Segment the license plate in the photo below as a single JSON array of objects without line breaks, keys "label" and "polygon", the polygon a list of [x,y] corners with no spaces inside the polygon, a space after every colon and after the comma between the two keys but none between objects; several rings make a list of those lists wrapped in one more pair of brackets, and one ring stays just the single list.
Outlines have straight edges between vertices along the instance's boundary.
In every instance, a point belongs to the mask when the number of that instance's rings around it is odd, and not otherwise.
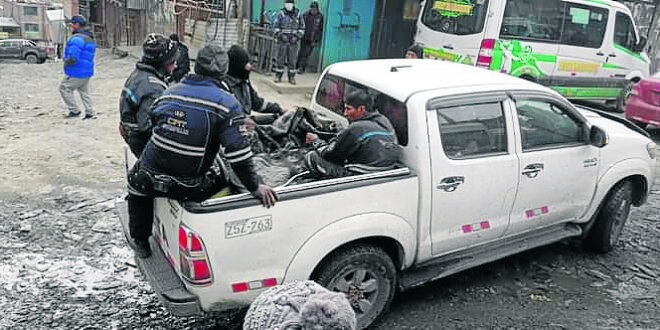
[{"label": "license plate", "polygon": [[225,237],[226,239],[249,235],[261,232],[270,231],[272,228],[272,221],[271,216],[263,216],[254,218],[234,221],[225,223]]}]

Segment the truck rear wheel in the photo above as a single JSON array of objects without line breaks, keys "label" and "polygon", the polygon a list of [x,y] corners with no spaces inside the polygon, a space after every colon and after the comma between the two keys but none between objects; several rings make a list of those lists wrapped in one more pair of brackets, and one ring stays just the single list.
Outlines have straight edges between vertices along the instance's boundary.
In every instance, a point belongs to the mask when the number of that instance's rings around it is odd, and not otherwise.
[{"label": "truck rear wheel", "polygon": [[606,253],[611,251],[617,243],[624,226],[629,216],[632,203],[632,190],[633,184],[629,181],[624,181],[619,183],[610,191],[602,208],[597,216],[596,222],[590,231],[584,242],[586,248],[595,252]]},{"label": "truck rear wheel", "polygon": [[388,308],[393,298],[396,287],[397,276],[395,267],[390,257],[382,249],[369,245],[353,245],[333,253],[315,274],[313,279],[325,287],[332,291],[344,293],[356,313],[358,329],[365,328],[381,317]]},{"label": "truck rear wheel", "polygon": [[37,64],[38,60],[37,56],[33,54],[30,54],[26,56],[26,62],[29,64]]}]

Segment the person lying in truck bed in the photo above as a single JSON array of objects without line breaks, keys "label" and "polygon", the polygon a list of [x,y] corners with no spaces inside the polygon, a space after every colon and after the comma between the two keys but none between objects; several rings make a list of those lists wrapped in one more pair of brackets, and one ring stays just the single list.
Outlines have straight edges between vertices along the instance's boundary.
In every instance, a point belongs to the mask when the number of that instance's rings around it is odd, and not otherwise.
[{"label": "person lying in truck bed", "polygon": [[307,142],[318,148],[306,154],[305,161],[306,167],[315,175],[325,177],[341,177],[356,174],[362,174],[394,169],[399,159],[400,149],[395,131],[389,120],[377,111],[373,104],[372,97],[363,91],[358,90],[346,95],[344,102],[344,114],[350,123],[348,127],[340,133],[337,137],[326,144],[316,134],[308,133],[306,137]]}]

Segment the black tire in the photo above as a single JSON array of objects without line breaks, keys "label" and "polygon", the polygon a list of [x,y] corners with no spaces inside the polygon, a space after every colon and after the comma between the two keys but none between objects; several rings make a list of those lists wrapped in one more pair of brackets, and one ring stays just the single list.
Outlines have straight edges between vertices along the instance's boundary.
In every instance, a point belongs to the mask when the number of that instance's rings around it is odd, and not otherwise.
[{"label": "black tire", "polygon": [[631,81],[627,83],[627,84],[621,92],[619,96],[617,97],[615,111],[620,113],[624,113],[625,109],[625,105],[626,105],[632,91],[633,87],[636,83],[635,81]]},{"label": "black tire", "polygon": [[364,329],[379,319],[389,307],[396,289],[397,276],[395,267],[390,257],[382,249],[368,245],[353,245],[333,253],[315,274],[312,279],[332,291],[345,293],[356,313],[358,329]]},{"label": "black tire", "polygon": [[617,184],[608,194],[594,224],[585,240],[585,248],[594,252],[605,253],[612,251],[617,242],[625,224],[629,216],[632,203],[632,194],[633,184],[629,181],[624,181]]},{"label": "black tire", "polygon": [[29,64],[37,64],[38,62],[38,57],[36,55],[32,54],[28,54],[26,57],[26,62]]}]

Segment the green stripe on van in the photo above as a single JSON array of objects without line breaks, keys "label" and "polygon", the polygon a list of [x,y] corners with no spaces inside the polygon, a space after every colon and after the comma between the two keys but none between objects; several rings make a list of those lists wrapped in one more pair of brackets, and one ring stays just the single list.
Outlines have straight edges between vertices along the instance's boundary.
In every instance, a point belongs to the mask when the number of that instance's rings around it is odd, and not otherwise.
[{"label": "green stripe on van", "polygon": [[532,55],[535,59],[538,62],[542,62],[555,63],[557,60],[557,55],[547,54],[537,53],[533,53]]},{"label": "green stripe on van", "polygon": [[624,67],[616,64],[610,63],[603,63],[602,67],[608,69],[623,69],[621,70],[627,69]]},{"label": "green stripe on van", "polygon": [[587,0],[590,2],[604,5],[609,6],[611,6],[611,3],[609,1],[597,0]]},{"label": "green stripe on van", "polygon": [[622,90],[621,88],[612,88],[584,87],[578,87],[550,86],[550,88],[558,92],[567,98],[572,99],[580,99],[603,98],[614,98],[618,97]]},{"label": "green stripe on van", "polygon": [[644,63],[648,63],[645,59],[641,57],[640,53],[632,51],[619,44],[615,43],[614,42],[614,47],[619,50],[628,54],[636,58]]}]

